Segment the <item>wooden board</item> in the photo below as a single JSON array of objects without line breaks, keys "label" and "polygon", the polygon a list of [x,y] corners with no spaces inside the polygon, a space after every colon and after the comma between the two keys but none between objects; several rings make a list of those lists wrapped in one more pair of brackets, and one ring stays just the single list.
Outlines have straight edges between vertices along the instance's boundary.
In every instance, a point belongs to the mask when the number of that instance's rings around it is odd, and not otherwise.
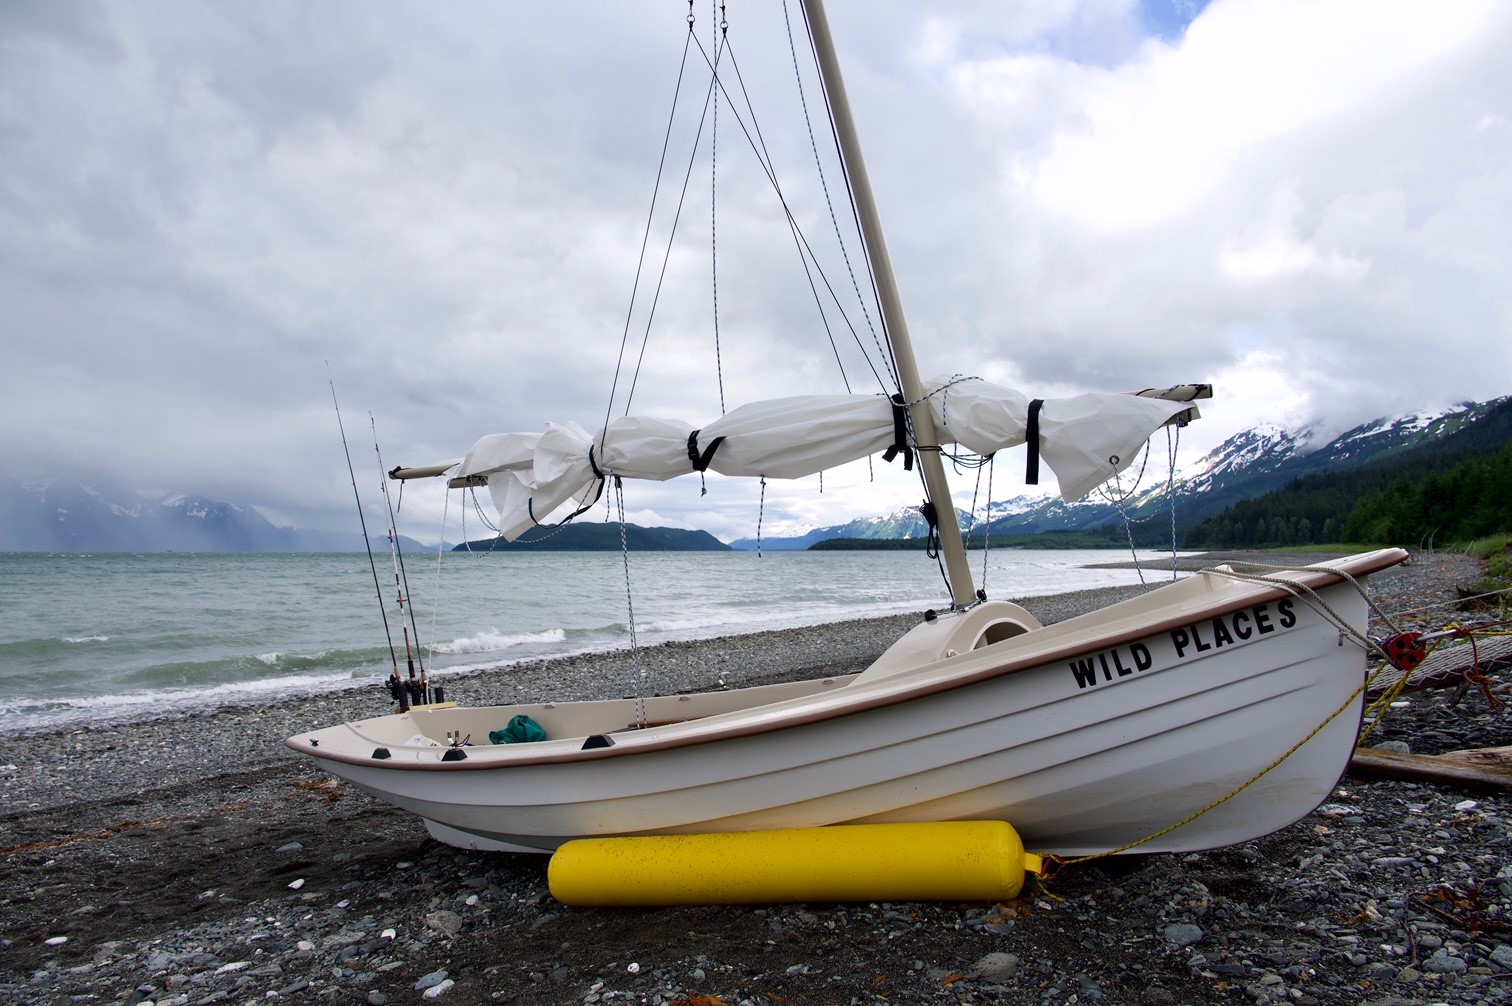
[{"label": "wooden board", "polygon": [[1396,779],[1427,782],[1464,788],[1481,792],[1506,792],[1512,789],[1512,746],[1451,752],[1437,756],[1411,755],[1373,749],[1356,749],[1348,772],[1355,777]]}]

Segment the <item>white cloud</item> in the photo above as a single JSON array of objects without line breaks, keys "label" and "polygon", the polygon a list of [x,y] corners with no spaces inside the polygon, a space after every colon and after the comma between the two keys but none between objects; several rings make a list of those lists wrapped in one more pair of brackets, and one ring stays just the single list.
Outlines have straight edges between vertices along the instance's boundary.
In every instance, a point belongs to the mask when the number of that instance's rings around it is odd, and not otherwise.
[{"label": "white cloud", "polygon": [[[579,25],[550,5],[229,2],[155,7],[113,2],[0,5],[0,326],[12,381],[0,405],[0,469],[86,468],[187,491],[211,490],[331,525],[348,522],[350,490],[328,402],[327,359],[361,455],[372,411],[390,464],[459,457],[478,434],[572,419],[594,429],[607,411],[644,217],[686,24],[633,0],[603,5]],[[1435,6],[1343,0],[1215,0],[1194,17],[1173,5],[1155,38],[1131,0],[877,5],[834,0],[830,11],[924,372],[967,372],[1048,395],[1209,379],[1219,394],[1185,438],[1196,452],[1257,421],[1357,423],[1382,411],[1504,394],[1512,362],[1512,248],[1504,222],[1512,216],[1512,7],[1488,1]],[[775,201],[735,157],[720,174],[720,356],[711,340],[708,171],[695,172],[635,395],[637,411],[707,422],[726,401],[841,388]],[[918,501],[915,479],[856,466],[792,485],[712,484],[705,498],[694,480],[626,489],[631,511],[732,537],[795,522],[829,523]],[[790,200],[814,239],[829,228],[800,117],[787,114],[789,59],[777,5],[730,11],[732,39]],[[441,494],[408,487],[405,519],[440,524]],[[837,338],[857,390],[875,388],[844,330]],[[733,111],[722,97],[720,149],[744,157]],[[644,329],[646,299],[627,329],[633,363]],[[707,9],[698,4],[699,39],[712,40]],[[827,260],[835,284],[850,286],[839,260]],[[1004,470],[996,495],[1022,491]]]}]

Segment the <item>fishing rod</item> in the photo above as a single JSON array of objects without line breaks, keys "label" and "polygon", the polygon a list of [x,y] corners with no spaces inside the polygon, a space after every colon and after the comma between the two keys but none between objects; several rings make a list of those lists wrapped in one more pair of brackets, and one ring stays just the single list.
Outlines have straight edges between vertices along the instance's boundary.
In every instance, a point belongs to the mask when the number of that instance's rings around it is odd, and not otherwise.
[{"label": "fishing rod", "polygon": [[401,683],[391,630],[384,605],[381,585],[377,571],[369,533],[366,524],[360,495],[355,478],[355,473],[332,378],[328,377],[345,456],[356,503],[365,546],[369,560],[393,670],[388,683],[390,692],[399,703],[402,711],[408,708]]},{"label": "fishing rod", "polygon": [[[420,643],[420,637],[415,620],[413,605],[409,603],[409,588],[396,526],[395,514],[387,484],[387,471],[383,462],[376,432],[376,423],[370,412],[369,417],[380,475],[382,494],[388,513],[388,533],[401,618],[401,629],[404,636],[409,678],[407,685],[412,703],[428,704],[432,701],[427,673],[422,660],[417,681],[415,664]],[[404,624],[403,617],[407,612],[410,624]],[[414,649],[411,648],[411,631],[414,636]],[[441,701],[439,689],[435,701]]]}]

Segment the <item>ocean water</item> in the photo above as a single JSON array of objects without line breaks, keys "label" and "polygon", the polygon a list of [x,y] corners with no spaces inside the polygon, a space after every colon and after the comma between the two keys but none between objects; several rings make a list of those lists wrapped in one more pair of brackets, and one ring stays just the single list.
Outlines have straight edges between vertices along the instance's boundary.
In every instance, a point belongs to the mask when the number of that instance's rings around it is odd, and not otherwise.
[{"label": "ocean water", "polygon": [[[639,645],[922,610],[947,603],[938,567],[919,552],[730,552],[620,553],[493,554],[485,553],[407,554],[401,575],[385,553],[378,563],[378,586],[366,554],[78,554],[0,553],[0,708],[11,731],[105,721],[240,701],[253,702],[379,682],[392,667],[384,619],[401,665],[406,656],[403,628],[435,681],[465,670],[564,654],[629,646],[632,616]],[[1129,557],[1117,551],[997,550],[972,556],[973,573],[993,597],[1023,597],[1139,582],[1137,571],[1087,568]],[[399,611],[395,584],[400,575],[409,584],[410,608]]]}]

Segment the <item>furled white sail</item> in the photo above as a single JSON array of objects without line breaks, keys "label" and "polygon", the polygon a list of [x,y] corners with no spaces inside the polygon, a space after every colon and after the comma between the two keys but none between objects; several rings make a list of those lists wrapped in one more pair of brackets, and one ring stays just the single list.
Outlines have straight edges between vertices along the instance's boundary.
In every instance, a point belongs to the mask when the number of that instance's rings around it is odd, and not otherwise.
[{"label": "furled white sail", "polygon": [[[605,476],[663,480],[705,469],[732,476],[799,478],[901,445],[901,411],[882,395],[794,396],[753,403],[738,408],[700,429],[684,421],[634,416],[620,417],[593,436],[576,424],[548,424],[544,433],[493,434],[478,440],[456,471],[457,478],[485,478],[499,513],[501,534],[511,541],[573,499],[580,505],[590,502]],[[925,383],[940,439],[984,455],[1026,442],[1032,408],[1037,414],[1039,453],[1058,480],[1064,500],[1074,500],[1127,467],[1152,432],[1192,406],[1188,402],[1121,394],[1087,394],[1032,403],[1025,394],[983,381],[939,378]]]},{"label": "furled white sail", "polygon": [[[1039,454],[1057,477],[1062,498],[1070,503],[1127,468],[1152,433],[1180,413],[1190,410],[1195,415],[1189,401],[1113,393],[1090,393],[1042,401],[1038,411]],[[950,384],[937,378],[926,385],[939,390],[930,397],[936,427],[943,441],[956,443],[983,456],[1026,442],[1031,399],[1020,392],[977,379]]]}]

